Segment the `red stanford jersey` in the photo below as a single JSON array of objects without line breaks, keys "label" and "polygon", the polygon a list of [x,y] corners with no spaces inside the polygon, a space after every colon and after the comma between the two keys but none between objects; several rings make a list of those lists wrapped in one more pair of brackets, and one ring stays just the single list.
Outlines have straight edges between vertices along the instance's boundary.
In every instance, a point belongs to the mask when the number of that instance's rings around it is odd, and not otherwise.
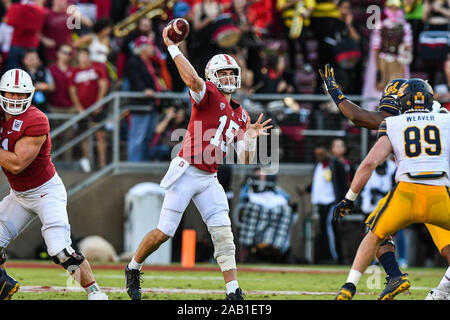
[{"label": "red stanford jersey", "polygon": [[98,98],[99,87],[98,82],[100,79],[104,79],[108,80],[108,76],[105,68],[101,64],[95,63],[91,63],[90,67],[84,68],[75,68],[72,73],[69,86],[75,86],[77,90],[77,94],[80,102],[85,109],[86,109],[96,102]]},{"label": "red stanford jersey", "polygon": [[[206,81],[206,93],[198,105],[191,97],[192,107],[192,112],[186,135],[185,135],[179,155],[199,169],[213,173],[217,172],[219,165],[222,163],[227,150],[227,144],[237,140],[241,140],[246,129],[246,123],[250,120],[248,114],[237,102],[232,99],[230,104],[226,98],[217,88],[212,82]],[[234,150],[232,147],[230,152]]]},{"label": "red stanford jersey", "polygon": [[49,133],[50,128],[48,119],[44,113],[32,105],[25,112],[6,121],[2,115],[1,120],[0,134],[1,142],[1,147],[5,150],[13,152],[17,141],[24,136],[34,136],[47,135],[47,139],[43,144],[36,158],[32,161],[30,165],[17,175],[15,175],[3,168],[3,170],[9,181],[11,188],[16,191],[21,192],[36,188],[40,186],[52,178],[56,172],[50,156],[51,150],[51,141]]}]

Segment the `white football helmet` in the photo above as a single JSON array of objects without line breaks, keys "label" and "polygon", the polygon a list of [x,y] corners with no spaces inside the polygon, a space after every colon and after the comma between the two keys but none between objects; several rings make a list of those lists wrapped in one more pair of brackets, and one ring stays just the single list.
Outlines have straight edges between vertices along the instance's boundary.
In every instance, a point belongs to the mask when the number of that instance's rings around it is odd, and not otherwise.
[{"label": "white football helmet", "polygon": [[[31,78],[28,73],[21,69],[10,69],[4,73],[0,80],[0,104],[4,111],[10,114],[14,115],[18,115],[26,111],[31,104],[31,103],[35,89]],[[10,99],[5,97],[5,92],[14,93],[22,93],[27,94],[27,97],[23,99]]]},{"label": "white football helmet", "polygon": [[[229,55],[225,54],[219,54],[212,57],[207,64],[205,70],[205,74],[206,80],[210,81],[215,84],[218,89],[226,93],[232,93],[241,86],[241,69],[237,63],[234,58]],[[218,76],[218,70],[233,69],[236,71],[234,76],[235,78],[235,85],[223,85]]]}]

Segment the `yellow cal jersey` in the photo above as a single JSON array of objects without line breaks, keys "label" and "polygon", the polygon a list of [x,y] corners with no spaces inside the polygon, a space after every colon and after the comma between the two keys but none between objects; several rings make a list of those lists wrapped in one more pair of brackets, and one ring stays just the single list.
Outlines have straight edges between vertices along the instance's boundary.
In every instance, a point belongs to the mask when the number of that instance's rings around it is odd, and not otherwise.
[{"label": "yellow cal jersey", "polygon": [[386,118],[381,124],[378,132],[379,136],[387,135],[392,145],[397,165],[396,184],[386,196],[379,202],[377,207],[367,219],[366,223],[371,231],[381,238],[385,238],[399,230],[404,228],[413,223],[425,223],[436,245],[440,250],[450,244],[450,202],[449,181],[450,143],[450,114],[430,113],[412,113]]}]

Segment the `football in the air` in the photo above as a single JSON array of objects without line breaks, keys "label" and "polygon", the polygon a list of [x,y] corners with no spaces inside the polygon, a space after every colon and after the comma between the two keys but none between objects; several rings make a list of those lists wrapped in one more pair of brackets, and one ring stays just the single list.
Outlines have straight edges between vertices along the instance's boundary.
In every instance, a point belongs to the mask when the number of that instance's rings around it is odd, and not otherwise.
[{"label": "football in the air", "polygon": [[178,43],[186,39],[190,31],[190,27],[188,22],[185,19],[181,18],[177,18],[172,20],[168,23],[169,29],[168,27],[167,34],[168,36],[173,42]]}]

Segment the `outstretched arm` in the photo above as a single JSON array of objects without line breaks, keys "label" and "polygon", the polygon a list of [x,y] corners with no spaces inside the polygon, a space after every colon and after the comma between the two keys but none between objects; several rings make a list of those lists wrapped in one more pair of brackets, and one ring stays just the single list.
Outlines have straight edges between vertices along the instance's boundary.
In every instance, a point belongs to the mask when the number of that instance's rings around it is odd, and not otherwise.
[{"label": "outstretched arm", "polygon": [[363,109],[359,106],[346,98],[339,88],[334,77],[334,69],[327,64],[325,67],[325,72],[319,69],[319,73],[324,81],[327,90],[337,106],[344,116],[358,126],[376,130],[384,119],[385,118],[392,115],[385,111],[370,111]]},{"label": "outstretched arm", "polygon": [[185,84],[194,92],[201,92],[204,86],[204,81],[198,74],[191,64],[184,56],[178,48],[178,44],[175,43],[168,37],[167,32],[168,27],[166,26],[164,29],[162,34],[164,42],[168,48],[169,52],[172,57],[179,72],[180,76]]},{"label": "outstretched arm", "polygon": [[344,116],[357,126],[377,130],[380,124],[386,117],[390,116],[392,115],[385,111],[371,111],[364,109],[347,99],[340,102],[337,106]]}]

